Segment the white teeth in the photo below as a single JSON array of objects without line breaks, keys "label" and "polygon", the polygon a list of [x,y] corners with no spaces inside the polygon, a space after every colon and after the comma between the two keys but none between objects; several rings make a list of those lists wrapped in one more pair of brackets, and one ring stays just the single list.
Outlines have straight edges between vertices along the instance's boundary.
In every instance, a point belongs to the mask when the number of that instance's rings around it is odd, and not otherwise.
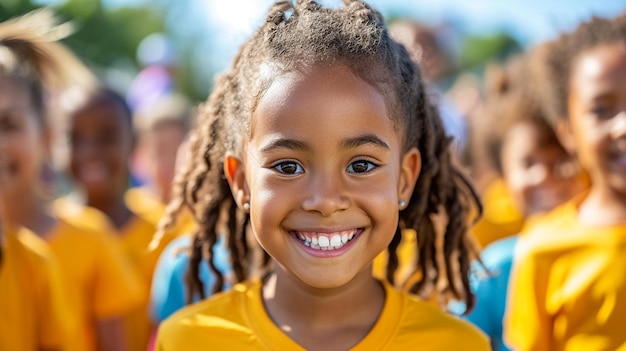
[{"label": "white teeth", "polygon": [[355,236],[356,230],[348,230],[331,234],[323,234],[315,232],[296,232],[297,237],[307,246],[317,250],[334,250],[342,247]]},{"label": "white teeth", "polygon": [[324,236],[320,236],[318,239],[318,245],[323,248],[323,249],[328,247],[330,243],[330,242],[328,238]]}]

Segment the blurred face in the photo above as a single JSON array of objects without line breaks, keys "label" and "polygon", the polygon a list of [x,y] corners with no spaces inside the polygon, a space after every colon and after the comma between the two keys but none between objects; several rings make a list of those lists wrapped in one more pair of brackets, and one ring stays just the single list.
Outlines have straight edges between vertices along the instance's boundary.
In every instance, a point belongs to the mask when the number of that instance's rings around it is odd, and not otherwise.
[{"label": "blurred face", "polygon": [[622,43],[599,45],[580,55],[572,67],[568,100],[569,123],[571,132],[581,164],[589,173],[594,188],[599,187],[618,194],[626,195],[626,44]]},{"label": "blurred face", "polygon": [[82,185],[87,194],[88,199],[109,199],[114,196],[118,196],[127,188],[128,162],[132,148],[132,137],[129,123],[121,106],[107,98],[98,98],[88,103],[70,116],[70,167],[72,175],[76,181]]},{"label": "blurred face", "polygon": [[[384,97],[373,87],[354,75],[344,66],[336,65],[331,67],[317,67],[306,73],[288,73],[275,79],[258,104],[251,121],[251,135],[245,144],[243,170],[240,175],[242,186],[251,206],[251,225],[258,241],[279,265],[278,272],[287,272],[289,277],[295,277],[308,286],[319,288],[342,287],[357,276],[371,278],[370,265],[376,255],[387,247],[397,227],[399,214],[399,199],[408,202],[419,171],[420,159],[417,149],[403,152],[402,141],[387,111]],[[235,185],[234,192],[241,200],[241,193]]]},{"label": "blurred face", "polygon": [[531,123],[521,123],[514,126],[507,134],[502,149],[502,158],[503,176],[509,190],[519,210],[527,216],[543,213],[548,211],[568,200],[582,190],[584,186],[579,173],[565,150],[556,142],[546,143],[541,136],[542,132],[539,128]]},{"label": "blurred face", "polygon": [[37,112],[33,107],[30,93],[22,83],[6,78],[0,78],[0,197],[9,199],[17,195],[30,193],[39,183],[45,148],[45,141]]},{"label": "blurred face", "polygon": [[414,61],[418,63],[425,78],[430,81],[435,81],[446,73],[447,60],[444,54],[440,48],[436,40],[436,31],[422,28],[412,23],[399,22],[391,26],[391,36],[400,43],[404,45]]},{"label": "blurred face", "polygon": [[160,193],[165,195],[169,194],[171,186],[175,173],[177,151],[184,140],[186,135],[185,130],[176,122],[165,122],[157,125],[143,137],[141,144],[149,165],[151,176]]}]

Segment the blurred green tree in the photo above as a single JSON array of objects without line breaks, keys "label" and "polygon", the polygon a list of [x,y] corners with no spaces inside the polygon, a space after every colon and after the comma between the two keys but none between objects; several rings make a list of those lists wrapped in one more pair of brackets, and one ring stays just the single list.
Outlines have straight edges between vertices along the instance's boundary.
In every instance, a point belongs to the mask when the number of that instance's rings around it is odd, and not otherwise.
[{"label": "blurred green tree", "polygon": [[[103,5],[102,0],[76,0],[54,1],[30,0],[1,0],[0,5],[0,21],[21,15],[43,6],[42,3],[48,3],[52,5],[61,21],[71,21],[75,27],[75,32],[64,41],[75,53],[99,75],[105,75],[111,70],[121,72],[128,80],[141,69],[136,53],[139,43],[149,34],[159,32],[166,32],[164,9],[166,3],[157,1],[144,6],[123,7],[109,8]],[[177,90],[194,98],[206,96],[206,91],[198,92],[194,90],[194,85],[191,81],[193,75],[188,73],[192,71],[188,61],[181,60],[178,64],[177,74],[175,78]]]}]

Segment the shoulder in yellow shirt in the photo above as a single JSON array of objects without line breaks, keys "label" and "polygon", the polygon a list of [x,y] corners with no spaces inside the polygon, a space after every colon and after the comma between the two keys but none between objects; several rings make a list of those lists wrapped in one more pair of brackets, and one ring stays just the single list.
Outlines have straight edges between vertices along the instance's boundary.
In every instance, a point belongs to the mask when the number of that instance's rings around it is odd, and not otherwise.
[{"label": "shoulder in yellow shirt", "polygon": [[13,231],[5,228],[6,232],[0,235],[2,258],[0,262],[0,350],[17,350],[32,351],[44,349],[64,349],[67,344],[65,339],[73,323],[65,313],[66,306],[59,276],[58,268],[48,248],[44,242],[31,233],[24,229]]},{"label": "shoulder in yellow shirt", "polygon": [[626,240],[626,226],[588,227],[578,223],[578,206],[584,197],[579,197],[552,211],[533,226],[532,230],[521,237],[516,254],[516,261],[513,269],[505,325],[505,339],[517,350],[626,350],[626,334],[623,329],[626,324]]},{"label": "shoulder in yellow shirt", "polygon": [[139,277],[125,257],[118,242],[107,229],[95,230],[94,223],[90,221],[91,216],[80,216],[85,212],[65,212],[55,209],[58,221],[53,231],[45,237],[59,264],[70,308],[67,313],[73,313],[78,321],[78,329],[73,340],[74,350],[96,350],[96,336],[95,325],[97,321],[125,315],[140,306],[145,290],[138,281]]},{"label": "shoulder in yellow shirt", "polygon": [[[161,324],[157,338],[156,351],[185,350],[205,350],[209,344],[212,349],[227,350],[305,350],[279,329],[271,320],[264,308],[261,295],[261,284],[258,280],[249,283],[236,285],[231,291],[216,295],[209,299],[181,310]],[[430,305],[393,289],[384,282],[386,297],[385,306],[375,326],[370,332],[353,350],[408,350],[417,347],[426,350],[490,350],[487,338],[473,326]]]}]

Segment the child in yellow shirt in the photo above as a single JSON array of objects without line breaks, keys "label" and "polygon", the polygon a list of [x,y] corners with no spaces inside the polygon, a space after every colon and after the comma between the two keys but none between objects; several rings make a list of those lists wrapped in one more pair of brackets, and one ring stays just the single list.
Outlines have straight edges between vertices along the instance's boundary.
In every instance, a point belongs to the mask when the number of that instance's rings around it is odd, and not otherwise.
[{"label": "child in yellow shirt", "polygon": [[176,169],[177,155],[180,146],[184,141],[191,126],[193,113],[190,102],[181,95],[168,93],[148,103],[140,105],[133,115],[133,124],[137,137],[137,152],[139,161],[145,168],[146,185],[139,188],[164,206],[171,200],[171,189]]},{"label": "child in yellow shirt", "polygon": [[589,174],[591,186],[588,192],[554,210],[538,225],[519,242],[507,305],[508,313],[505,335],[514,350],[626,350],[626,312],[626,280],[624,276],[626,265],[626,39],[626,14],[613,19],[594,18],[547,45],[543,63],[547,76],[537,83],[550,111],[550,116],[565,146],[578,157],[581,165]]},{"label": "child in yellow shirt", "polygon": [[80,195],[84,198],[84,204],[99,210],[107,216],[126,255],[140,277],[143,293],[141,306],[126,319],[127,332],[130,338],[130,351],[142,351],[146,349],[152,328],[148,310],[149,293],[154,269],[160,253],[174,236],[175,232],[170,232],[161,239],[160,244],[156,249],[149,250],[149,245],[156,231],[157,223],[163,210],[160,204],[148,198],[142,198],[143,193],[134,189],[128,190],[128,181],[130,173],[128,165],[134,142],[130,110],[124,99],[114,91],[104,88],[100,88],[93,91],[87,91],[83,97],[77,101],[68,113],[70,148],[70,171],[79,188]]},{"label": "child in yellow shirt", "polygon": [[[477,201],[458,170],[453,167],[447,138],[435,107],[427,98],[418,68],[403,47],[390,39],[380,14],[361,1],[349,1],[339,9],[324,8],[313,1],[277,2],[268,12],[267,20],[242,47],[229,70],[221,76],[199,116],[199,123],[190,136],[190,155],[175,186],[170,216],[189,209],[198,223],[190,260],[189,296],[205,294],[198,276],[198,263],[205,258],[216,279],[212,291],[221,291],[227,282],[216,266],[212,251],[217,242],[227,242],[236,284],[233,289],[180,310],[162,323],[158,331],[156,351],[220,349],[253,350],[404,350],[416,347],[432,350],[489,350],[487,338],[469,324],[391,286],[403,229],[416,230],[416,251],[420,254],[412,269],[425,273],[411,290],[427,295],[440,275],[446,276],[455,295],[473,304],[468,282],[469,252],[466,220],[469,209]],[[372,262],[384,249],[389,251],[388,277],[391,281],[376,279],[372,274]],[[444,245],[436,246],[433,216],[444,213],[450,218],[442,224],[446,232]],[[435,264],[435,256],[445,247],[444,259],[447,268]]]},{"label": "child in yellow shirt", "polygon": [[490,337],[493,351],[509,351],[503,340],[502,332],[509,278],[515,250],[520,237],[546,213],[582,192],[588,185],[575,160],[560,143],[553,128],[546,119],[534,91],[530,89],[528,77],[534,52],[509,59],[504,65],[490,66],[485,77],[488,92],[483,117],[490,128],[481,139],[491,163],[495,165],[504,182],[505,190],[510,196],[514,210],[522,214],[527,219],[524,228],[520,233],[492,242],[483,249],[480,257],[482,265],[476,264],[477,277],[475,281],[476,307],[464,317],[483,330]]},{"label": "child in yellow shirt", "polygon": [[64,313],[77,323],[71,331],[72,338],[67,350],[125,350],[126,342],[122,327],[121,316],[136,307],[140,292],[129,267],[115,243],[111,241],[103,231],[94,231],[90,224],[81,226],[82,219],[54,210],[44,192],[45,187],[41,180],[41,175],[49,149],[50,132],[46,122],[47,109],[45,97],[58,94],[60,89],[76,84],[87,84],[92,82],[91,74],[63,47],[46,37],[46,28],[42,24],[54,22],[45,11],[37,13],[0,24],[0,108],[2,112],[2,135],[0,142],[0,216],[8,227],[26,227],[48,242],[58,262],[67,304]]}]

